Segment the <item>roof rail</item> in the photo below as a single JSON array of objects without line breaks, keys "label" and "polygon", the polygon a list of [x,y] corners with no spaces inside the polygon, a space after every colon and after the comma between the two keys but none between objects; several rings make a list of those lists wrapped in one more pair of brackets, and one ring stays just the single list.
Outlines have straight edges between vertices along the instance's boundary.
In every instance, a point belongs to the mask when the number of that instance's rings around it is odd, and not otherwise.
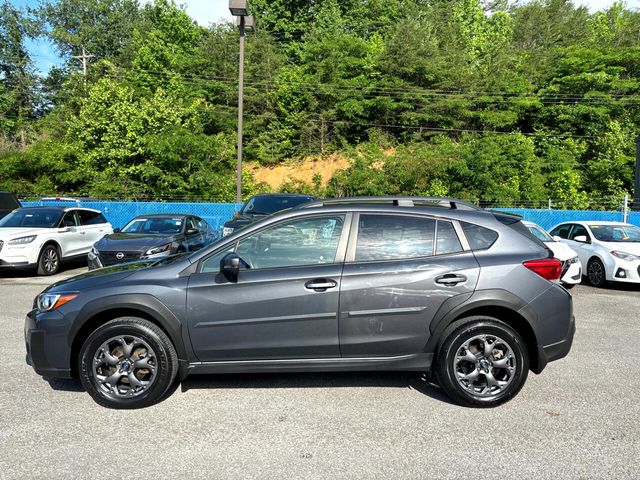
[{"label": "roof rail", "polygon": [[385,205],[390,205],[403,207],[426,206],[432,206],[443,207],[453,209],[478,211],[483,209],[467,201],[453,198],[437,197],[411,197],[407,196],[403,197],[377,196],[365,196],[361,197],[346,197],[320,200],[303,204],[298,207],[302,209],[327,206],[358,204]]}]

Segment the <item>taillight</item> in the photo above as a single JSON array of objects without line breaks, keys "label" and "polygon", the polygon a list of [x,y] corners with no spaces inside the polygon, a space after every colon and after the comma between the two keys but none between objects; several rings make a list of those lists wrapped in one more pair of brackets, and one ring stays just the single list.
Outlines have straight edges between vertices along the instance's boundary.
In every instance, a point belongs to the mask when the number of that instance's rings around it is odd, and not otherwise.
[{"label": "taillight", "polygon": [[524,262],[524,266],[544,278],[551,281],[555,281],[560,279],[562,267],[560,260],[553,258],[534,260]]}]

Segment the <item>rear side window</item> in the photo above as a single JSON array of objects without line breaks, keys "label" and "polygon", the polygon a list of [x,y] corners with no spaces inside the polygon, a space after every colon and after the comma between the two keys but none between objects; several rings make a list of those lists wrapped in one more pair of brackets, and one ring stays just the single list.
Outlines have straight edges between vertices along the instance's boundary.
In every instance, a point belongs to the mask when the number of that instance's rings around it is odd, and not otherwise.
[{"label": "rear side window", "polygon": [[461,252],[463,250],[459,239],[451,222],[438,220],[437,225],[437,236],[436,253],[437,255]]},{"label": "rear side window", "polygon": [[14,195],[9,193],[4,192],[0,192],[0,210],[12,210],[20,208],[20,204],[16,199]]},{"label": "rear side window", "polygon": [[80,219],[81,225],[95,225],[108,223],[106,219],[102,214],[98,212],[94,212],[90,211],[80,210],[78,212]]},{"label": "rear side window", "polygon": [[498,237],[498,233],[494,231],[481,226],[465,222],[460,222],[468,242],[472,250],[482,250],[490,248],[494,244]]},{"label": "rear side window", "polygon": [[360,215],[355,257],[355,261],[378,261],[413,258],[430,256],[434,254],[434,242],[436,221],[432,219],[407,216],[385,215]]}]

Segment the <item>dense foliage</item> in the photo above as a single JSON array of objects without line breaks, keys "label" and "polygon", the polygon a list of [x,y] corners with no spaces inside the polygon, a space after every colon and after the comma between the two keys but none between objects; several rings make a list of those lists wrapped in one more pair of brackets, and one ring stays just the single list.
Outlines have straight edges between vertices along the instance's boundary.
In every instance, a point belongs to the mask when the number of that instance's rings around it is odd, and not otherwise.
[{"label": "dense foliage", "polygon": [[[618,4],[595,14],[566,0],[534,0],[524,4],[455,0],[249,0],[259,29],[247,38],[246,83],[246,158],[268,165],[314,155],[340,154],[351,159],[351,167],[334,175],[325,188],[317,177],[311,185],[289,182],[281,188],[325,195],[408,194],[452,195],[493,204],[533,206],[552,200],[556,207],[609,207],[632,189],[635,139],[640,133],[640,13]],[[238,32],[233,23],[200,27],[172,0],[141,4],[136,0],[45,0],[37,10],[19,10],[6,1],[0,4],[0,187],[24,194],[67,194],[129,198],[178,196],[222,200],[233,200],[237,85]],[[51,38],[66,62],[43,77],[37,74],[24,41],[39,36]],[[85,79],[75,58],[83,50],[93,55]],[[247,176],[246,195],[263,188]]]}]

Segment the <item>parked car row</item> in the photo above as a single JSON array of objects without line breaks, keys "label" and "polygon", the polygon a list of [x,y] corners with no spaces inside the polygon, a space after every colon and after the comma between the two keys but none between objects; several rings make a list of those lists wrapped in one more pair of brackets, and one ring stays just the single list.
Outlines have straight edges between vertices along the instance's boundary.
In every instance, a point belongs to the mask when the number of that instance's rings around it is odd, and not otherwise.
[{"label": "parked car row", "polygon": [[[134,261],[158,259],[183,252],[194,252],[216,241],[220,236],[205,220],[195,215],[181,214],[162,214],[142,215],[134,218],[123,227],[114,229],[100,211],[86,208],[62,206],[41,207],[22,207],[14,195],[0,191],[0,213],[6,213],[0,221],[0,268],[36,269],[39,275],[53,275],[58,272],[63,261],[86,256],[90,270]],[[265,194],[251,197],[234,218],[225,224],[222,234],[229,234],[273,213],[314,200],[313,196],[289,194]],[[73,199],[50,198],[46,201],[73,201]]]}]

